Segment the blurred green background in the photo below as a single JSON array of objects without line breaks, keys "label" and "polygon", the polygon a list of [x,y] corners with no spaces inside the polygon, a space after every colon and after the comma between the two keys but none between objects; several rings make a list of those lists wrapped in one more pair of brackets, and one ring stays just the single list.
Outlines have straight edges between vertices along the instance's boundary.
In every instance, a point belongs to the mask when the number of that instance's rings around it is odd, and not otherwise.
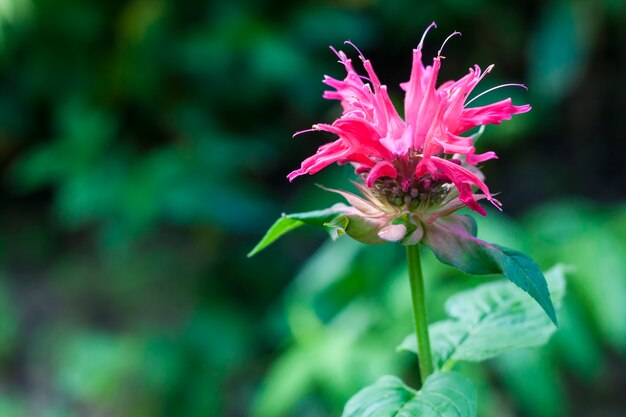
[{"label": "blurred green background", "polygon": [[[561,329],[545,349],[514,352],[484,365],[461,368],[480,386],[480,417],[535,416],[623,417],[626,413],[626,147],[623,124],[626,94],[626,2],[620,0],[474,1],[347,0],[294,2],[278,1],[178,1],[0,0],[0,162],[2,166],[0,232],[0,417],[150,416],[307,417],[338,416],[347,397],[387,372],[415,382],[416,363],[412,355],[393,351],[412,327],[402,248],[398,246],[365,247],[346,238],[330,243],[320,231],[300,229],[250,261],[244,257],[279,213],[324,208],[339,200],[313,184],[346,188],[347,167],[334,167],[289,185],[284,176],[330,137],[320,133],[291,138],[292,133],[338,116],[339,104],[322,100],[322,74],[344,77],[328,45],[340,47],[349,38],[370,58],[398,104],[403,100],[397,84],[408,79],[412,49],[431,20],[440,26],[428,35],[424,56],[433,56],[447,35],[457,29],[464,34],[446,44],[441,80],[460,78],[472,64],[497,65],[477,90],[508,82],[525,82],[530,90],[502,89],[482,98],[484,103],[512,95],[516,104],[531,103],[534,111],[486,131],[478,150],[495,149],[501,159],[484,164],[488,182],[506,209],[480,220],[480,237],[528,252],[546,269],[558,262],[571,265],[568,296],[560,317]],[[432,321],[442,317],[442,302],[451,292],[484,282],[486,278],[462,276],[424,255]]]}]

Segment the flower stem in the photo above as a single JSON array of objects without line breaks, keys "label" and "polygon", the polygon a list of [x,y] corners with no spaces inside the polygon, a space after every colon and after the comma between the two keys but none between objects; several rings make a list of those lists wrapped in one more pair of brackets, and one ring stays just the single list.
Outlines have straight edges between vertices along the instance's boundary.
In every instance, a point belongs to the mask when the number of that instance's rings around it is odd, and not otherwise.
[{"label": "flower stem", "polygon": [[419,245],[407,245],[406,248],[408,264],[409,278],[411,290],[413,313],[416,332],[420,373],[422,384],[433,371],[433,366],[428,329],[428,322],[425,303],[424,281],[421,268]]}]

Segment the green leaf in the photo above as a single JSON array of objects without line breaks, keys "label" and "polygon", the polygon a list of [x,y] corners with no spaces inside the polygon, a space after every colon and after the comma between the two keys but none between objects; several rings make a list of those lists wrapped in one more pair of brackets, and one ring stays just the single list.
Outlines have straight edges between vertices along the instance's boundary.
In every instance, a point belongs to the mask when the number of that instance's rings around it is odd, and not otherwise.
[{"label": "green leaf", "polygon": [[[482,285],[470,290],[459,293],[448,299],[445,306],[446,311],[453,319],[437,322],[430,326],[431,345],[434,362],[439,369],[450,369],[455,362],[463,360],[476,362],[495,357],[506,351],[514,349],[540,346],[546,343],[557,328],[543,313],[541,309],[528,295],[521,292],[512,284],[506,280]],[[550,287],[553,302],[559,306],[565,292],[564,266],[557,265],[546,273]],[[416,338],[414,334],[407,337],[398,348],[417,352]]]},{"label": "green leaf", "polygon": [[332,207],[327,209],[300,213],[284,214],[271,226],[258,244],[246,256],[251,257],[267,247],[283,235],[303,225],[307,224],[324,228],[328,230],[335,230],[327,225],[340,215],[344,214],[346,205],[341,204],[337,204]]},{"label": "green leaf", "polygon": [[406,385],[399,379],[393,376],[383,376],[373,384],[363,389],[350,399],[344,409],[342,417],[471,417],[476,415],[477,403],[475,389],[468,380],[459,374],[451,372],[442,373],[438,372],[428,377],[421,390],[416,391]]},{"label": "green leaf", "polygon": [[455,267],[468,274],[488,274],[501,273],[536,300],[550,318],[555,325],[557,320],[553,304],[552,304],[545,279],[538,265],[531,259],[522,253],[514,250],[489,243],[476,238],[477,228],[475,222],[471,217],[462,215],[450,215],[439,219],[427,226],[423,243],[432,249],[437,258],[442,262]]}]

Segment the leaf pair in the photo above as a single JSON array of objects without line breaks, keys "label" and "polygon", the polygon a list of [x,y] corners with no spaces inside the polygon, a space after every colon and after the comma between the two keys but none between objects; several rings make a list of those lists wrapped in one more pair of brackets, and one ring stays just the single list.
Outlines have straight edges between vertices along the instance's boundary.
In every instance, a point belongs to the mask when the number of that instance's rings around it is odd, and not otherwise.
[{"label": "leaf pair", "polygon": [[[477,226],[471,217],[463,215],[449,215],[423,226],[424,232],[421,242],[430,248],[441,262],[451,265],[468,274],[502,274],[520,288],[528,293],[541,307],[553,323],[557,325],[557,319],[544,277],[538,265],[523,253],[483,241],[477,238]],[[309,212],[284,215],[274,223],[263,238],[247,256],[252,256],[261,251],[287,232],[306,224],[325,228],[334,237],[340,235],[343,229],[339,224],[351,207],[343,204],[338,204],[328,209]],[[364,224],[355,228],[367,228]],[[351,219],[350,222],[358,222],[358,219]]]},{"label": "leaf pair", "polygon": [[438,372],[427,378],[421,390],[416,391],[406,385],[399,379],[393,376],[383,376],[376,382],[360,391],[348,401],[341,417],[475,417],[477,407],[477,394],[472,384],[465,378],[459,374],[450,372]]},{"label": "leaf pair", "polygon": [[[449,371],[457,360],[483,361],[511,349],[539,346],[547,342],[556,327],[529,296],[521,292],[510,282],[500,281],[482,285],[452,296],[446,303],[446,311],[453,318],[430,325],[431,346],[438,371],[428,377],[420,391],[413,390],[396,377],[384,376],[352,397],[346,405],[342,417],[476,417],[476,392],[472,384],[460,374]],[[564,270],[563,266],[556,266],[546,273],[554,302],[558,307],[563,297],[565,289]],[[407,337],[398,349],[417,351],[416,338],[414,334]]]},{"label": "leaf pair", "polygon": [[[461,375],[449,371],[458,360],[481,361],[498,355],[506,350],[543,345],[555,330],[557,321],[553,302],[558,306],[563,296],[565,286],[562,267],[556,267],[547,273],[550,284],[551,295],[544,276],[536,263],[522,253],[483,241],[476,237],[478,227],[470,216],[450,215],[423,226],[424,233],[421,243],[430,248],[441,262],[451,265],[468,274],[488,274],[501,273],[510,280],[486,284],[455,295],[448,300],[445,307],[450,319],[430,325],[432,351],[438,372],[428,377],[420,391],[413,390],[396,377],[386,376],[360,391],[347,403],[342,417],[406,417],[415,416],[438,417],[472,417],[476,415],[476,393],[474,387]],[[351,207],[339,204],[326,210],[284,215],[275,223],[248,256],[254,255],[288,232],[305,224],[323,227],[335,237],[342,232],[341,221]],[[417,341],[414,334],[407,337],[399,348],[417,352]],[[515,286],[524,290],[528,295],[518,290]]]},{"label": "leaf pair", "polygon": [[[445,309],[451,319],[437,322],[429,326],[432,353],[436,368],[444,370],[451,369],[456,361],[467,361],[478,362],[495,357],[506,351],[520,348],[535,347],[545,344],[556,329],[537,304],[508,281],[499,281],[481,285],[473,289],[456,294],[447,300]],[[564,266],[557,265],[546,273],[550,289],[551,299],[559,307],[565,291]],[[405,339],[398,349],[417,353],[416,335],[412,334]]]}]

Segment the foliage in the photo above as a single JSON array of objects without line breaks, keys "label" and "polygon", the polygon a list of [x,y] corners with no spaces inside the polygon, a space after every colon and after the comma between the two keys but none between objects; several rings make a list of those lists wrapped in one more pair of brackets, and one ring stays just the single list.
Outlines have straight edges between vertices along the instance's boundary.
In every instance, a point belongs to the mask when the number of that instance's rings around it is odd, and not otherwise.
[{"label": "foliage", "polygon": [[[408,361],[413,355],[390,355],[389,351],[412,330],[406,271],[402,264],[401,253],[377,253],[391,247],[365,247],[348,240],[341,239],[326,243],[287,290],[285,302],[293,334],[309,334],[305,347],[298,336],[283,352],[269,372],[264,389],[260,391],[255,409],[258,416],[288,415],[295,410],[307,410],[306,394],[315,392],[328,403],[335,404],[332,413],[339,415],[342,404],[361,387],[370,384],[378,377],[386,373],[403,375],[409,382],[415,365]],[[548,230],[539,228],[536,215],[547,216],[552,220],[547,223],[559,237],[564,226],[570,229],[566,241],[574,245],[579,241],[585,241],[584,250],[596,253],[605,244],[599,240],[588,241],[587,232],[600,229],[610,242],[623,235],[625,207],[607,208],[572,202],[540,207],[530,212],[520,224],[502,217],[489,216],[478,224],[486,239],[502,241],[511,246],[522,247],[545,263],[553,262],[561,256],[573,267],[568,271],[569,291],[559,314],[560,329],[547,346],[539,351],[522,349],[502,356],[486,364],[488,373],[478,367],[459,363],[460,370],[479,383],[479,416],[501,416],[511,406],[532,415],[564,417],[570,408],[563,406],[568,400],[577,403],[572,391],[566,392],[561,381],[569,376],[574,365],[577,383],[594,392],[599,381],[611,381],[611,363],[602,355],[604,336],[596,331],[599,321],[587,322],[582,318],[588,309],[579,303],[590,295],[576,287],[575,283],[584,281],[587,286],[598,285],[592,271],[581,274],[581,252],[570,252],[571,246],[544,240]],[[445,315],[436,308],[456,290],[474,286],[486,280],[467,277],[462,281],[450,267],[441,266],[434,257],[424,256],[424,270],[428,272],[429,311],[435,311],[432,321],[445,320]],[[530,298],[510,284],[503,288],[523,302],[519,305],[536,312],[525,317],[541,319],[535,323],[541,331],[536,335],[544,342],[554,328],[545,315]],[[279,376],[278,369],[283,369],[284,375],[296,373],[305,379],[300,387],[307,387],[292,397],[288,380]],[[314,369],[314,373],[297,372],[285,362],[295,355],[308,358],[307,368]],[[547,273],[555,298],[555,304],[559,304],[559,277],[564,270],[560,267]],[[503,393],[485,389],[493,377],[504,382],[513,395],[506,401]],[[619,390],[609,392],[615,407],[619,410]],[[331,343],[351,333],[349,344]],[[540,341],[518,340],[521,346],[536,345]],[[488,294],[491,288],[501,288],[502,284],[490,283],[484,287]],[[598,258],[602,262],[609,261],[614,255],[610,252]],[[613,250],[626,255],[626,249],[619,243]],[[319,332],[312,332],[308,322],[318,323]],[[585,221],[572,222],[573,215],[584,216]],[[544,245],[552,247],[542,256],[538,256]],[[614,340],[612,349],[619,349],[621,341]],[[618,285],[615,290],[626,297],[626,292]],[[538,400],[532,403],[524,400],[530,396]],[[612,332],[620,332],[617,322]],[[316,355],[306,354],[314,348]],[[532,376],[534,384],[527,384]]]},{"label": "foliage", "polygon": [[430,376],[419,391],[409,388],[396,377],[388,376],[381,377],[375,384],[365,388],[355,395],[346,405],[342,417],[408,417],[413,416],[436,417],[471,417],[476,415],[476,394],[472,384],[459,374],[438,372]]},{"label": "foliage", "polygon": [[538,265],[530,258],[521,252],[486,242],[477,238],[477,228],[474,220],[471,216],[451,215],[435,222],[427,228],[424,244],[429,247],[440,261],[453,266],[468,274],[488,274],[501,273],[513,283],[533,297],[550,318],[554,324],[557,324],[556,314],[550,297],[545,279]]},{"label": "foliage", "polygon": [[[434,323],[430,327],[434,361],[438,369],[449,369],[459,360],[479,362],[492,358],[513,349],[541,346],[547,342],[556,329],[555,325],[549,321],[535,303],[508,282],[501,281],[481,285],[473,289],[455,294],[445,304],[446,313],[453,318]],[[551,296],[555,305],[559,306],[565,290],[565,279],[563,275],[563,266],[556,266],[546,273]],[[416,338],[414,334],[406,337],[398,349],[417,352]]]},{"label": "foliage", "polygon": [[[320,74],[339,75],[326,47],[352,39],[376,61],[395,65],[377,68],[390,83],[406,82],[407,50],[415,45],[423,28],[435,18],[443,29],[463,31],[463,46],[450,41],[445,50],[460,66],[448,65],[444,77],[455,78],[476,60],[483,66],[496,62],[490,83],[527,79],[533,110],[523,122],[504,123],[496,139],[487,128],[479,145],[492,140],[502,163],[485,173],[505,208],[505,215],[492,213],[479,224],[480,238],[522,249],[545,267],[562,262],[575,268],[568,276],[568,295],[559,317],[560,329],[541,354],[525,350],[499,357],[483,367],[459,363],[462,373],[482,382],[478,390],[481,416],[622,415],[626,330],[626,210],[622,205],[624,144],[618,118],[623,107],[624,5],[619,1],[502,3],[494,0],[426,2],[341,0],[336,2],[172,1],[2,0],[0,6],[0,162],[2,166],[0,233],[0,416],[75,417],[86,415],[153,416],[340,415],[345,400],[383,374],[398,374],[410,383],[411,354],[388,354],[411,331],[405,272],[398,267],[400,254],[384,244],[372,251],[343,239],[316,249],[324,235],[300,230],[267,248],[264,257],[244,257],[283,206],[289,212],[332,205],[338,199],[311,186],[288,187],[284,176],[320,144],[315,138],[298,137],[303,146],[292,146],[291,133],[337,109],[321,100]],[[437,309],[452,292],[484,283],[483,279],[463,277],[425,257],[433,322],[446,317]],[[326,186],[336,186],[335,169],[316,180]],[[585,200],[562,200],[573,195]]]},{"label": "foliage", "polygon": [[343,212],[339,209],[331,207],[327,209],[302,213],[284,214],[271,226],[258,244],[248,253],[248,258],[259,252],[283,235],[303,225],[308,224],[332,230],[334,229],[325,226]]}]

